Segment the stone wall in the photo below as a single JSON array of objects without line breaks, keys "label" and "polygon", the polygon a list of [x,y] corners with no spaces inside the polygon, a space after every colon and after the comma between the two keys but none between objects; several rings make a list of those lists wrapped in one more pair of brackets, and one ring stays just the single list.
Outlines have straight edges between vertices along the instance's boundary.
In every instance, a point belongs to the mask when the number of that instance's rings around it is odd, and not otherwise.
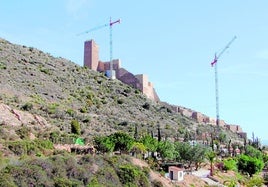
[{"label": "stone wall", "polygon": [[[114,61],[113,59],[113,69],[115,72],[116,78],[124,83],[132,86],[133,87],[138,89],[150,99],[154,101],[160,101],[160,100],[154,88],[152,83],[148,81],[148,77],[144,74],[134,75],[130,72],[123,68],[121,68],[121,62],[119,59],[115,59]],[[101,72],[105,72],[110,70],[110,62],[105,62],[99,61],[99,55],[98,57],[99,50],[97,44],[93,41],[95,40],[89,40],[91,41],[86,41],[84,47],[84,66],[88,67],[93,70]]]},{"label": "stone wall", "polygon": [[234,132],[241,133],[239,132],[243,132],[241,127],[238,125],[228,125],[230,124],[226,125],[226,128]]},{"label": "stone wall", "polygon": [[99,50],[98,46],[93,40],[89,40],[84,43],[84,66],[88,67],[93,70],[97,71],[99,63]]},{"label": "stone wall", "polygon": [[[123,68],[121,68],[121,63],[119,59],[115,59],[113,62],[113,69],[115,72],[116,78],[126,84],[138,89],[149,98],[154,101],[160,101],[160,100],[154,88],[152,83],[148,81],[148,76],[144,74],[135,75]],[[88,67],[93,70],[101,72],[105,72],[110,69],[110,62],[105,62],[99,61],[99,49],[97,45],[94,41],[95,40],[85,41],[84,50],[84,66]],[[173,111],[181,114],[189,118],[196,120],[196,122],[201,123],[207,124],[216,125],[216,120],[203,114],[184,107],[172,105],[167,104]],[[226,124],[224,120],[220,120],[219,125],[223,127],[241,135],[242,136],[246,136],[242,129],[239,125],[232,125]]]},{"label": "stone wall", "polygon": [[[205,124],[216,125],[216,119],[205,115],[199,112],[197,112],[188,108],[183,107],[174,105],[169,105],[171,109],[175,112],[179,113],[184,116],[194,119],[197,123],[201,123]],[[225,128],[233,132],[238,134],[243,138],[247,136],[247,133],[243,132],[241,126],[237,125],[233,125],[227,124],[224,120],[220,120],[219,124],[220,126]],[[166,103],[165,103],[166,105],[168,104]]]}]

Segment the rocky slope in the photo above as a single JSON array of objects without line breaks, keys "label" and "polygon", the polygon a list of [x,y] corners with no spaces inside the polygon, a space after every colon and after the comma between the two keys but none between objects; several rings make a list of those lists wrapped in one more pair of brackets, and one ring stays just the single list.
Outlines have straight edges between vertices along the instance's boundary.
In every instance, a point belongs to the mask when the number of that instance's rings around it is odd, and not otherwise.
[{"label": "rocky slope", "polygon": [[[137,90],[130,87],[117,80],[109,80],[104,75],[79,66],[72,62],[63,58],[56,58],[35,48],[17,45],[11,43],[3,39],[0,39],[0,93],[1,111],[10,111],[10,118],[5,120],[5,115],[1,115],[1,126],[11,120],[18,125],[42,124],[44,122],[44,128],[51,127],[58,130],[63,133],[70,133],[71,129],[71,122],[74,120],[78,121],[81,127],[81,136],[90,138],[95,135],[104,134],[109,134],[118,130],[122,130],[133,134],[136,125],[139,130],[139,134],[150,132],[156,134],[158,125],[160,126],[163,137],[170,138],[183,138],[186,133],[198,136],[203,132],[213,132],[214,128],[210,125],[200,124],[196,121],[188,117],[175,112],[167,105],[153,102],[147,98]],[[21,113],[17,111],[24,111],[29,113],[29,120],[21,121],[17,115]],[[235,134],[225,129],[221,129],[227,134],[229,138],[238,138]]]}]

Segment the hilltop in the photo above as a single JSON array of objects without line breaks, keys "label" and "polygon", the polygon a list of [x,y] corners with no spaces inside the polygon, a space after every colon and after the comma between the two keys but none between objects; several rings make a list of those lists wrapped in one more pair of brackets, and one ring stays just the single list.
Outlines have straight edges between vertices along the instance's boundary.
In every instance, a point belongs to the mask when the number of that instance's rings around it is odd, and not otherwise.
[{"label": "hilltop", "polygon": [[[131,87],[117,80],[110,80],[102,74],[88,69],[63,58],[57,58],[32,47],[20,46],[1,39],[0,42],[0,95],[1,103],[8,105],[12,109],[23,110],[37,116],[42,116],[50,126],[58,130],[62,133],[71,133],[71,120],[77,120],[81,125],[83,137],[90,137],[101,134],[110,134],[116,131],[122,130],[130,133],[134,133],[134,127],[137,126],[141,133],[152,132],[156,134],[157,127],[159,124],[162,131],[162,136],[168,138],[183,138],[186,131],[192,134],[206,132],[213,132],[213,126],[207,124],[203,124],[189,117],[176,112],[168,104],[154,102],[149,99],[138,90]],[[223,128],[230,138],[237,138],[236,134]]]},{"label": "hilltop", "polygon": [[[72,120],[77,120],[81,125],[81,136],[90,138],[90,137],[101,134],[109,134],[120,130],[133,134],[136,125],[141,133],[145,133],[149,131],[156,134],[158,125],[160,125],[163,137],[170,138],[183,138],[186,132],[197,135],[203,132],[213,132],[214,128],[212,125],[199,123],[198,121],[174,111],[171,106],[160,102],[154,102],[149,99],[138,90],[127,85],[118,80],[110,80],[101,73],[89,69],[85,67],[81,67],[67,59],[54,57],[35,48],[13,44],[3,39],[0,39],[0,98],[2,103],[13,109],[26,111],[36,116],[41,116],[46,120],[50,127],[58,130],[62,133],[70,133]],[[238,139],[237,135],[226,129],[221,129],[227,134],[229,138]]]},{"label": "hilltop", "polygon": [[[47,186],[61,185],[94,184],[94,180],[104,185],[108,183],[119,186],[124,182],[121,169],[129,169],[139,173],[140,178],[135,178],[135,182],[150,184],[156,183],[148,176],[148,168],[140,168],[130,163],[129,157],[125,155],[118,157],[110,157],[106,155],[70,155],[63,151],[56,149],[56,144],[73,144],[74,138],[81,137],[88,143],[92,145],[92,139],[96,136],[108,135],[120,131],[125,132],[133,136],[137,129],[139,136],[149,133],[157,137],[159,127],[162,139],[179,140],[197,140],[209,143],[210,135],[215,132],[215,125],[207,124],[184,112],[189,110],[192,115],[194,111],[183,107],[175,106],[162,102],[156,102],[149,99],[141,91],[119,81],[109,79],[102,73],[82,67],[66,59],[54,57],[35,48],[13,44],[0,38],[0,146],[0,183],[15,187],[15,183],[27,185],[32,179],[34,183],[47,184]],[[226,140],[238,141],[242,141],[237,134],[221,126],[217,132],[226,135]],[[39,175],[38,180],[34,181],[34,175]],[[72,133],[74,126],[79,127],[75,129],[76,133]]]}]

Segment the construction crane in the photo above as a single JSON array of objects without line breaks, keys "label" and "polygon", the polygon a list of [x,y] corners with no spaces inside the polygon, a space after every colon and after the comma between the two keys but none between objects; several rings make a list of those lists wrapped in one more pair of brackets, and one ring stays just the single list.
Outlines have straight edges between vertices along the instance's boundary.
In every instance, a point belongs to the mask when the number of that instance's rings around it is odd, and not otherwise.
[{"label": "construction crane", "polygon": [[218,81],[217,64],[218,61],[222,54],[227,50],[237,37],[235,35],[232,39],[218,55],[215,52],[215,55],[214,60],[211,62],[211,66],[214,67],[215,73],[215,88],[216,104],[216,125],[219,126],[220,124],[219,107],[219,96]]},{"label": "construction crane", "polygon": [[110,30],[110,73],[108,75],[109,78],[114,79],[115,79],[115,74],[113,74],[113,48],[112,31],[112,26],[117,23],[120,23],[121,21],[121,19],[115,20],[117,21],[112,21],[111,16],[110,18],[110,22],[107,24],[101,25],[93,28],[84,32],[77,34],[78,35],[86,34],[105,27],[109,26]]}]

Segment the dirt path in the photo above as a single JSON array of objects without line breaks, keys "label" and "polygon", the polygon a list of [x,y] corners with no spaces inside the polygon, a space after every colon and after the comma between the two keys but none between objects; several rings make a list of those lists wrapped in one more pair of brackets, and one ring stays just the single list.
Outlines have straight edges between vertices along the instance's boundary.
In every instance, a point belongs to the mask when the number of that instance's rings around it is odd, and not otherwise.
[{"label": "dirt path", "polygon": [[[207,182],[206,182],[199,177],[195,176],[196,175],[186,174],[184,176],[184,180],[182,181],[175,182],[170,180],[170,179],[163,177],[161,174],[150,169],[150,173],[149,173],[151,182],[152,181],[157,181],[161,182],[164,187],[172,187],[176,186],[185,187],[193,187],[191,186],[199,187],[203,187],[207,185]],[[145,162],[145,161],[132,157],[132,163],[135,165],[142,167],[149,167],[148,163]]]}]

